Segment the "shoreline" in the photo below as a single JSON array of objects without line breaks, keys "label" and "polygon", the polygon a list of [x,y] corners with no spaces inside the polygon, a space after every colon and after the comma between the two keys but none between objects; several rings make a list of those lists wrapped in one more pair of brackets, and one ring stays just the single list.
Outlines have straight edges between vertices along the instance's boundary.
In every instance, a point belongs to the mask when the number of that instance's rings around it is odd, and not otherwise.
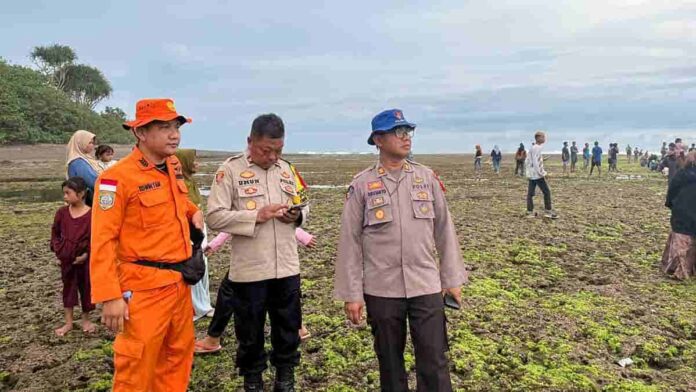
[{"label": "shoreline", "polygon": [[[17,145],[0,145],[0,161],[44,160],[60,160],[65,159],[65,144],[19,144]],[[291,156],[326,157],[334,156],[338,157],[353,156],[377,156],[377,153],[353,152],[284,152],[284,155]],[[239,153],[238,151],[214,150],[196,149],[200,158],[207,158],[229,156]],[[473,158],[474,153],[466,152],[458,153],[414,153],[414,157],[423,156],[447,156],[467,158]],[[133,146],[120,144],[111,144],[115,151],[115,159],[120,159],[129,153]],[[555,156],[560,155],[560,151],[550,151],[543,154],[547,156]],[[503,156],[512,158],[515,152],[503,152]],[[483,153],[484,160],[490,158],[490,153]]]}]

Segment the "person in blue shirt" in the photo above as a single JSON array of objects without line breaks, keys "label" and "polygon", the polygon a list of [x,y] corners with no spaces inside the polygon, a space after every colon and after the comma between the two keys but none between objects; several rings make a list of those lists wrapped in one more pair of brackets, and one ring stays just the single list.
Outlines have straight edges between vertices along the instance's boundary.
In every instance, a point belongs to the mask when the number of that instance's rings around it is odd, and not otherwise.
[{"label": "person in blue shirt", "polygon": [[86,196],[86,201],[87,205],[91,206],[94,192],[95,181],[102,170],[97,160],[92,157],[95,147],[95,140],[96,136],[90,132],[82,130],[78,130],[72,136],[67,145],[67,169],[66,178],[75,177],[80,177],[85,180],[88,190]]},{"label": "person in blue shirt", "polygon": [[498,146],[496,144],[491,152],[491,158],[493,166],[494,172],[497,174],[501,173],[500,172],[500,166],[502,158],[502,153]]},{"label": "person in blue shirt", "polygon": [[599,146],[599,145],[598,141],[594,141],[594,146],[592,150],[592,155],[590,172],[588,176],[588,177],[592,175],[593,171],[593,170],[596,166],[598,170],[598,176],[601,177],[602,150]]}]

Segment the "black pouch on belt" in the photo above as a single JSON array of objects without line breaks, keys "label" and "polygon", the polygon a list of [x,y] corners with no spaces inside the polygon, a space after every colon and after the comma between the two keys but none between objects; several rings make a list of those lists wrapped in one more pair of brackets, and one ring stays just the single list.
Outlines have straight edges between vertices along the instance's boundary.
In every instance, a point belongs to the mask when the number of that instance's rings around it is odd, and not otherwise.
[{"label": "black pouch on belt", "polygon": [[190,233],[192,244],[192,256],[188,259],[182,262],[174,263],[156,262],[144,260],[136,260],[134,264],[155,268],[172,270],[180,272],[185,282],[190,285],[195,285],[201,280],[205,273],[205,264],[202,246],[204,235],[202,231],[190,224]]}]

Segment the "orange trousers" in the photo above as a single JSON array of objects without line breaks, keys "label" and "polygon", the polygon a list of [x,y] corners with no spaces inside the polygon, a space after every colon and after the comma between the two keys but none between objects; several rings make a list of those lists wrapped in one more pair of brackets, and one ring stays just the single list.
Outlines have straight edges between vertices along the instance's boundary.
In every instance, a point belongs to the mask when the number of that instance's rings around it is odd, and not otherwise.
[{"label": "orange trousers", "polygon": [[193,311],[190,288],[185,282],[181,281],[159,288],[134,292],[129,302],[129,319],[125,323],[123,332],[117,335],[113,345],[114,353],[114,371],[113,391],[187,391],[193,361],[194,341]]}]

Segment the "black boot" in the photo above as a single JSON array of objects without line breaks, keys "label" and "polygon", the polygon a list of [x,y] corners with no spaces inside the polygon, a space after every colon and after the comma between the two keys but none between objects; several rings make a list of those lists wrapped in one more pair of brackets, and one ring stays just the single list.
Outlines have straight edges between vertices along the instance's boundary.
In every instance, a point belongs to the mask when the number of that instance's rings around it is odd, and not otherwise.
[{"label": "black boot", "polygon": [[263,392],[264,388],[263,381],[261,373],[256,374],[250,374],[244,376],[244,392]]},{"label": "black boot", "polygon": [[294,367],[283,367],[281,368],[276,368],[276,375],[274,387],[273,392],[295,392],[294,383]]}]

